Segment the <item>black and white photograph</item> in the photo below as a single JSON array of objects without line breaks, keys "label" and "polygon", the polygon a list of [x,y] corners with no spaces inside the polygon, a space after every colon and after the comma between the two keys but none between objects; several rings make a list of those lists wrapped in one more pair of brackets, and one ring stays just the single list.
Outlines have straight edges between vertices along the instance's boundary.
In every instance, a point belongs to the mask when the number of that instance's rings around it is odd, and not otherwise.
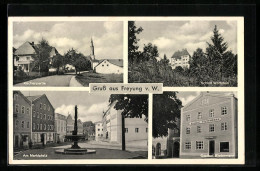
[{"label": "black and white photograph", "polygon": [[237,55],[237,20],[190,20],[165,21],[128,21],[128,83],[162,83],[167,87],[189,87],[237,87],[237,58],[242,57]]},{"label": "black and white photograph", "polygon": [[123,83],[123,21],[39,21],[23,21],[21,18],[21,21],[13,21],[13,86],[45,86],[76,87],[80,87],[84,86],[88,87],[90,83]]},{"label": "black and white photograph", "polygon": [[83,91],[13,91],[13,156],[14,160],[45,160],[56,159],[60,160],[65,159],[148,159],[148,95],[137,95],[93,94]]},{"label": "black and white photograph", "polygon": [[223,158],[228,159],[233,159],[238,157],[238,105],[237,92],[185,92],[164,92],[163,94],[153,95],[153,140],[152,153],[154,159],[178,158],[189,159],[219,159]]}]

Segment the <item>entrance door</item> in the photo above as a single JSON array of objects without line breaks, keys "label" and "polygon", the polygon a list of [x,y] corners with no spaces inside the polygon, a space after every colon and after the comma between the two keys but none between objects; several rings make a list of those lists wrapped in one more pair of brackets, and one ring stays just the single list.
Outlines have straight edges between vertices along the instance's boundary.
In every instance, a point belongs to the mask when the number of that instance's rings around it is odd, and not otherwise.
[{"label": "entrance door", "polygon": [[19,145],[19,136],[17,135],[15,135],[15,147],[18,147]]},{"label": "entrance door", "polygon": [[175,157],[179,157],[179,149],[180,147],[179,142],[174,142],[174,152],[173,156]]},{"label": "entrance door", "polygon": [[209,143],[209,155],[214,155],[215,151],[215,141],[214,140],[210,140]]}]

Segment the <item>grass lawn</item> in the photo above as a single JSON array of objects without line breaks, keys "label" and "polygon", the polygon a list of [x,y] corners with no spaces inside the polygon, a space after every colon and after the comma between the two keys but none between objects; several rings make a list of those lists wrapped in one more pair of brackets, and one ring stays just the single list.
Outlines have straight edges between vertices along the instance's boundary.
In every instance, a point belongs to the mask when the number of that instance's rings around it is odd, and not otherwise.
[{"label": "grass lawn", "polygon": [[123,83],[123,74],[104,74],[88,72],[86,72],[76,76],[77,81],[78,81],[84,86],[89,86],[89,83]]}]

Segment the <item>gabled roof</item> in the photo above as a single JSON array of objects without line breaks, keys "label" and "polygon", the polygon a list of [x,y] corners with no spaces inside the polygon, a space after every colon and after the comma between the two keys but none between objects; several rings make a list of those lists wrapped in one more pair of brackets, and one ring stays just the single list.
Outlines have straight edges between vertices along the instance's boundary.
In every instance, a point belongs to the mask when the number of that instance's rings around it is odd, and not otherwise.
[{"label": "gabled roof", "polygon": [[28,104],[31,104],[31,101],[19,91],[15,91],[12,93],[16,94],[16,93],[20,95]]},{"label": "gabled roof", "polygon": [[180,51],[179,50],[174,53],[171,58],[180,59],[181,59],[181,56],[187,55],[191,56],[190,55],[187,50],[188,49],[182,49],[184,50]]},{"label": "gabled roof", "polygon": [[104,61],[108,61],[110,63],[120,67],[123,67],[123,59],[103,59],[102,61],[101,59],[99,63],[96,67],[102,63]]},{"label": "gabled roof", "polygon": [[27,99],[32,102],[41,97],[42,96],[44,95],[38,95],[36,96],[26,96]]},{"label": "gabled roof", "polygon": [[36,53],[35,49],[30,42],[27,41],[24,43],[19,47],[17,49],[15,52],[15,55],[21,55],[34,54]]}]

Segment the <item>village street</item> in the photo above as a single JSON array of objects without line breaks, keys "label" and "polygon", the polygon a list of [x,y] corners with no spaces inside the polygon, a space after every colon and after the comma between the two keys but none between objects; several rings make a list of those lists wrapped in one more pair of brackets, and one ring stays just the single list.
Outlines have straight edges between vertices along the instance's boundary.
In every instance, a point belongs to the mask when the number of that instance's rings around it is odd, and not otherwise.
[{"label": "village street", "polygon": [[13,85],[16,86],[56,86],[67,87],[71,86],[75,87],[78,86],[82,86],[76,81],[75,76],[75,74],[67,74],[63,75],[58,75],[48,76],[31,80],[21,83]]},{"label": "village street", "polygon": [[[121,144],[113,144],[106,142],[98,142],[94,140],[91,141],[83,142],[78,143],[81,148],[93,149],[97,152],[93,154],[76,155],[67,155],[59,154],[55,153],[55,150],[67,148],[71,148],[71,144],[65,143],[67,145],[63,145],[54,147],[48,147],[37,149],[32,149],[21,152],[15,155],[14,154],[14,159],[22,160],[32,160],[53,159],[71,159],[72,157],[73,156],[73,159],[113,159],[120,159],[143,158],[147,158],[148,154],[147,149],[148,151],[147,145],[147,141],[135,141],[127,143],[126,144],[126,151],[122,151],[121,148]],[[34,157],[36,156],[41,156],[39,157]]]}]

